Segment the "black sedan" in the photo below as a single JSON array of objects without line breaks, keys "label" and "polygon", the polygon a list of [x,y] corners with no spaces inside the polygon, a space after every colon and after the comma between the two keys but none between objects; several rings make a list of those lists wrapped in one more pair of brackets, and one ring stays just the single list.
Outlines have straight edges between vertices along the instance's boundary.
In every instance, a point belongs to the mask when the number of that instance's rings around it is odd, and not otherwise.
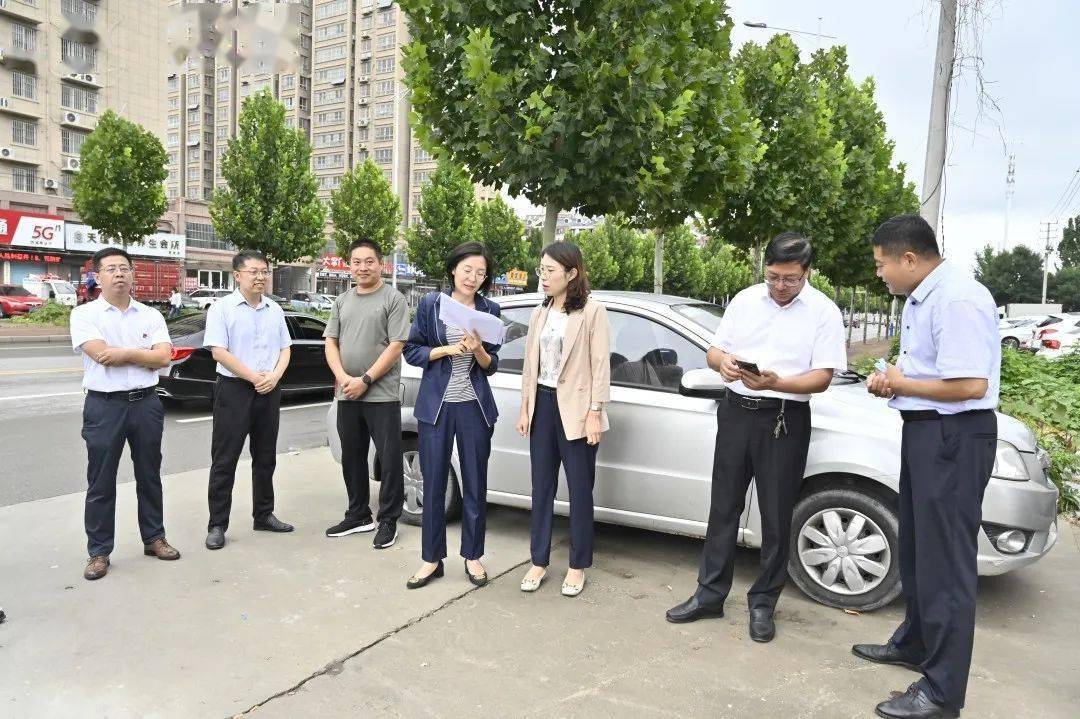
[{"label": "black sedan", "polygon": [[[211,401],[216,377],[216,364],[209,349],[203,346],[206,313],[175,318],[167,323],[173,347],[171,362],[166,375],[160,376],[157,391],[162,398],[175,401],[198,400]],[[292,357],[280,385],[284,394],[310,393],[324,393],[333,390],[334,377],[325,359],[323,333],[326,323],[318,318],[303,313],[285,312],[286,319],[292,341]]]}]

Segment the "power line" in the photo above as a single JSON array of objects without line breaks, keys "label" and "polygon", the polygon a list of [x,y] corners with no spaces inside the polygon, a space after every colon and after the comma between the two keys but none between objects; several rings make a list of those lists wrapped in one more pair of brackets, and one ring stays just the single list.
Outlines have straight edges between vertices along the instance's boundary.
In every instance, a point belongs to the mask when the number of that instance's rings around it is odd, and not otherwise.
[{"label": "power line", "polygon": [[[1080,186],[1080,168],[1077,168],[1074,172],[1062,193],[1049,212],[1047,216],[1053,216],[1058,210],[1068,206]],[[1069,199],[1064,202],[1066,195],[1069,195]]]}]

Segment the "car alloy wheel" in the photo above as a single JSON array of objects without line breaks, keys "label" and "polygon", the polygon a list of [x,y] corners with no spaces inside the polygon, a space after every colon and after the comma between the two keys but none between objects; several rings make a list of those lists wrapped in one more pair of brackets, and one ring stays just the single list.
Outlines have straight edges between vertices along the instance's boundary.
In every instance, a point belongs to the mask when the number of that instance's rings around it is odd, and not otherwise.
[{"label": "car alloy wheel", "polygon": [[[422,524],[424,504],[424,488],[417,441],[414,437],[408,437],[403,440],[404,500],[402,519],[407,524],[418,526]],[[456,517],[460,510],[461,501],[457,477],[452,466],[448,478],[448,485],[444,502],[444,511],[448,520]]]}]

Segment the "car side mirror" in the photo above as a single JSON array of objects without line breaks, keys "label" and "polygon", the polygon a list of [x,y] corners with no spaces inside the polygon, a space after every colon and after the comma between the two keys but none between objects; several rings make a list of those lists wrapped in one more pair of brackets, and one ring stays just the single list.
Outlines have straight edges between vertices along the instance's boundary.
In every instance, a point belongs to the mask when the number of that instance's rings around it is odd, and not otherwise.
[{"label": "car side mirror", "polygon": [[681,377],[679,392],[683,396],[717,400],[722,399],[726,396],[727,389],[720,374],[711,369],[704,368],[687,371]]}]

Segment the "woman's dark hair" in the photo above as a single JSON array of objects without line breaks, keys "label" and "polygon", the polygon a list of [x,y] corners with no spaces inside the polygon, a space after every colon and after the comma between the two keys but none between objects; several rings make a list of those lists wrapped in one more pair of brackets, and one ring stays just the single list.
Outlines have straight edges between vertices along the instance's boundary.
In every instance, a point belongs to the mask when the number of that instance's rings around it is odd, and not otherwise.
[{"label": "woman's dark hair", "polygon": [[133,266],[132,258],[127,252],[122,249],[115,247],[107,247],[96,252],[92,258],[92,263],[95,271],[100,271],[101,265],[104,260],[109,257],[116,256],[122,257],[128,262],[129,266]]},{"label": "woman's dark hair", "polygon": [[482,294],[486,294],[492,283],[495,275],[492,255],[486,246],[479,242],[472,241],[459,244],[450,253],[445,264],[445,273],[453,289],[454,283],[453,271],[459,263],[470,257],[477,256],[483,257],[486,268],[485,277],[478,290]]},{"label": "woman's dark hair", "polygon": [[813,259],[813,249],[809,239],[795,232],[784,232],[779,234],[770,241],[765,249],[764,258],[765,265],[782,264],[797,262],[805,272],[810,266]]},{"label": "woman's dark hair", "polygon": [[917,214],[907,214],[893,217],[880,225],[874,233],[872,244],[881,248],[886,255],[897,258],[907,252],[911,252],[921,257],[936,258],[940,255],[934,231],[927,221]]},{"label": "woman's dark hair", "polygon": [[[554,243],[546,247],[541,254],[541,258],[545,256],[549,257],[563,267],[564,271],[568,273],[572,270],[577,270],[577,275],[568,285],[563,310],[568,313],[583,309],[588,299],[590,292],[582,254],[578,246],[572,243],[563,241]],[[543,306],[548,306],[552,301],[552,297],[546,297]]]}]

